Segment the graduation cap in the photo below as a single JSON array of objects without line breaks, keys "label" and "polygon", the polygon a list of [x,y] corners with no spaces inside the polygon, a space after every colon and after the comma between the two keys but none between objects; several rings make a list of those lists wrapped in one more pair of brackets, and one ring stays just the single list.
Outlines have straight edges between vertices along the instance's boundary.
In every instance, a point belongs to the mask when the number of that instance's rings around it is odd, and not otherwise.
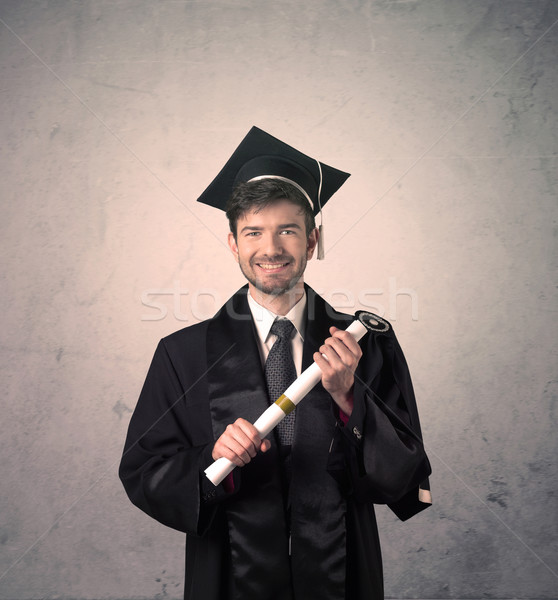
[{"label": "graduation cap", "polygon": [[[301,152],[254,126],[245,137],[216,177],[197,201],[226,211],[226,204],[237,184],[265,179],[277,179],[292,184],[307,198],[314,215],[321,214],[321,209],[346,180],[351,175],[331,167]],[[320,225],[320,243],[318,251],[318,258],[323,258],[323,240],[322,225]]]}]

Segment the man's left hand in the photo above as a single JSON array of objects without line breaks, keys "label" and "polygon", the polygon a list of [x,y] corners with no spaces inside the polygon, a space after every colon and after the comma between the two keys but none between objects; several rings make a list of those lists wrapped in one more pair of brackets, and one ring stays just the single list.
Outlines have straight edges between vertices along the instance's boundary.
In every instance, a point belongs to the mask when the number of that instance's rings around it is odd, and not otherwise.
[{"label": "man's left hand", "polygon": [[323,386],[343,412],[348,416],[352,414],[353,402],[354,373],[362,354],[362,350],[353,337],[347,332],[334,327],[330,327],[331,337],[327,338],[313,358],[322,371],[322,382]]}]

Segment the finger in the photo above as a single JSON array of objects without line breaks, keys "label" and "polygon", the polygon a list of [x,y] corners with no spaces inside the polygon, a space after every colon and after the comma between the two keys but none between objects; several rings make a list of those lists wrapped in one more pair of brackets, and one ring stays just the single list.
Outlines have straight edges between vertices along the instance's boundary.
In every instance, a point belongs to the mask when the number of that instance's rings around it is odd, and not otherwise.
[{"label": "finger", "polygon": [[246,444],[246,440],[253,447],[255,452],[261,446],[262,440],[258,431],[252,424],[247,421],[243,419],[239,418],[235,423],[238,429],[237,432],[238,432],[239,440],[242,439]]},{"label": "finger", "polygon": [[356,358],[348,348],[344,345],[342,341],[336,338],[328,338],[323,345],[324,350],[320,349],[321,352],[325,353],[328,359],[333,360],[336,364],[339,362],[346,366],[353,366],[356,362]]},{"label": "finger", "polygon": [[[327,341],[320,347],[319,352],[326,357],[325,358],[334,370],[339,370],[347,367],[336,349],[333,342],[327,343]],[[329,341],[332,338],[328,338]]]},{"label": "finger", "polygon": [[[243,455],[245,452],[252,459],[256,454],[260,444],[256,445],[253,442],[243,431],[238,428],[235,428],[229,440],[228,446],[239,453]],[[240,451],[236,450],[240,447]]]},{"label": "finger", "polygon": [[342,330],[335,327],[330,327],[330,332],[331,336],[340,339],[350,348],[357,353],[361,352],[360,346],[353,336],[346,330]]},{"label": "finger", "polygon": [[[263,452],[266,452],[271,446],[271,442],[267,439],[264,438],[262,439],[257,429],[249,422],[243,419],[239,418],[235,423],[242,431],[251,442],[253,445],[256,454],[258,449]],[[252,458],[256,455],[254,454]]]},{"label": "finger", "polygon": [[241,425],[237,421],[235,423],[228,425],[224,433],[221,438],[221,440],[226,447],[232,450],[244,459],[244,453],[247,453],[251,457],[255,456],[259,443],[255,444],[253,440],[247,435]]},{"label": "finger", "polygon": [[244,466],[250,462],[252,457],[246,450],[243,446],[234,440],[230,440],[229,443],[228,450],[232,453],[233,457],[232,461],[239,466]]},{"label": "finger", "polygon": [[215,460],[222,457],[226,458],[232,462],[237,466],[241,467],[248,463],[251,460],[249,454],[245,452],[239,444],[232,439],[221,440],[220,438],[216,444],[212,455]]},{"label": "finger", "polygon": [[324,357],[321,352],[314,352],[313,358],[316,363],[319,367],[322,372],[322,377],[331,376],[334,372],[332,367],[328,359]]},{"label": "finger", "polygon": [[324,343],[327,346],[334,348],[336,353],[345,365],[354,370],[362,355],[362,350],[351,335],[339,330],[331,337],[326,339]]},{"label": "finger", "polygon": [[[216,443],[212,455],[215,461],[222,456],[229,459],[237,466],[243,466],[249,463],[256,454],[256,448],[260,448],[262,444],[260,443],[255,447],[248,437],[244,433],[236,423],[228,426],[223,434]],[[270,441],[264,440],[267,444],[265,450],[270,446]],[[258,439],[260,434],[257,434]]]},{"label": "finger", "polygon": [[253,424],[242,418],[238,418],[234,424],[240,428],[245,434],[256,443],[260,443],[261,441],[260,436],[258,431]]},{"label": "finger", "polygon": [[330,330],[332,337],[335,339],[341,340],[344,345],[349,349],[351,353],[359,359],[362,355],[362,350],[360,346],[353,336],[345,330],[341,330],[331,326]]}]

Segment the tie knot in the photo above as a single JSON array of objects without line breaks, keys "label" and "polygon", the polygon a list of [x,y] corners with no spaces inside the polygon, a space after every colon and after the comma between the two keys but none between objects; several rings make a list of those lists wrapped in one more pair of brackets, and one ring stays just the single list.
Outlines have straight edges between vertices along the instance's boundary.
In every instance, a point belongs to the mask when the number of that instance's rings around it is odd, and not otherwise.
[{"label": "tie knot", "polygon": [[290,320],[286,319],[279,320],[275,320],[271,328],[271,333],[275,335],[281,339],[289,339],[291,335],[294,328],[293,324]]}]

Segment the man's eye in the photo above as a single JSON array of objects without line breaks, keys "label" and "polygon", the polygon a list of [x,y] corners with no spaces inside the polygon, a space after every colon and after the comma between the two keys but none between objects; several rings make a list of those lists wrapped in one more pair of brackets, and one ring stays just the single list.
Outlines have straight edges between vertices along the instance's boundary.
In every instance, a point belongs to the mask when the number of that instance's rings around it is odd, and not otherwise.
[{"label": "man's eye", "polygon": [[253,232],[251,232],[247,233],[247,237],[254,237],[260,234],[258,233],[260,232],[255,231]]},{"label": "man's eye", "polygon": [[281,235],[288,235],[296,233],[292,230],[282,230],[281,233]]}]

